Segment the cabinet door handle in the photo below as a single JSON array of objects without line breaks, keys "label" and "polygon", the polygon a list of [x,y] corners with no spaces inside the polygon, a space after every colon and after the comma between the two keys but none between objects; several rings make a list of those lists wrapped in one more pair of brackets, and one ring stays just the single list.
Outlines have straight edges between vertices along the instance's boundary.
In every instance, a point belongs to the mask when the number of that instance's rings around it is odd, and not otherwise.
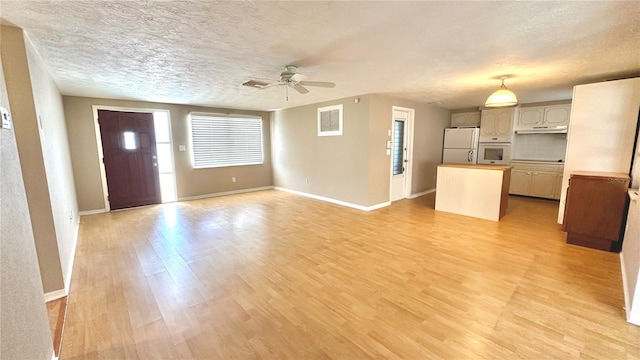
[{"label": "cabinet door handle", "polygon": [[527,175],[531,175],[531,172],[527,172]]}]

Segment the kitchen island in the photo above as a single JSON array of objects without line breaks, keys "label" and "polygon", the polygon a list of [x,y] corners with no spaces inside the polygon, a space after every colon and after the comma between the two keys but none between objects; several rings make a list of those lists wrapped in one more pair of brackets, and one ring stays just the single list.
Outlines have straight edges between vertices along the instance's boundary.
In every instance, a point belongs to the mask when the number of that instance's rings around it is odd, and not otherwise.
[{"label": "kitchen island", "polygon": [[462,164],[443,164],[438,166],[437,173],[436,198],[435,206],[436,210],[496,221],[506,214],[508,202],[511,166]]}]

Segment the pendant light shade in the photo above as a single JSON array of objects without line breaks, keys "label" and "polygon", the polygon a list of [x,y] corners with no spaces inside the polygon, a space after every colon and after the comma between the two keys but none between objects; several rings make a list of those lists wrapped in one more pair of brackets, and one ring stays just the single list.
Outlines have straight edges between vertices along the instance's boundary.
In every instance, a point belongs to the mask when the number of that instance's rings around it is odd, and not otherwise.
[{"label": "pendant light shade", "polygon": [[517,99],[515,94],[509,90],[507,88],[504,84],[504,79],[502,79],[502,84],[500,89],[491,94],[486,101],[485,106],[488,107],[501,107],[512,106],[517,104]]}]

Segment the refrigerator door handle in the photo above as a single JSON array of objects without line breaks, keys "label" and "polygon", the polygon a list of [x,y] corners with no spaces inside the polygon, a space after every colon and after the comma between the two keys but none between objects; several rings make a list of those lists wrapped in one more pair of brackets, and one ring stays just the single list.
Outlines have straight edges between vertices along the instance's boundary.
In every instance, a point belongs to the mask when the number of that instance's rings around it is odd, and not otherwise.
[{"label": "refrigerator door handle", "polygon": [[468,162],[472,162],[473,160],[473,150],[469,150],[468,155]]}]

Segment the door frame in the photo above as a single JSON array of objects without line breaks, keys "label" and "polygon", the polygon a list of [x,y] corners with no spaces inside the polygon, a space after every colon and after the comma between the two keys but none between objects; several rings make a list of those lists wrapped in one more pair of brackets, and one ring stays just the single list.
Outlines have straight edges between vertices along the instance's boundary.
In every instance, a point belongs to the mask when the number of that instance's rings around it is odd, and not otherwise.
[{"label": "door frame", "polygon": [[[172,136],[170,111],[165,109],[137,108],[116,106],[98,105],[92,105],[92,109],[94,120],[94,126],[96,138],[96,145],[98,153],[98,159],[101,178],[101,182],[103,193],[103,197],[105,212],[111,212],[110,203],[108,197],[108,189],[105,166],[102,160],[104,155],[102,145],[102,138],[98,118],[98,111],[102,110],[122,112],[150,113],[159,112],[166,112],[168,118],[171,149],[171,159],[172,173],[174,180],[174,184],[176,184],[175,173],[175,166],[173,150],[173,141]],[[177,192],[177,185],[174,187]],[[177,193],[175,197],[177,200]]]},{"label": "door frame", "polygon": [[[394,123],[394,112],[397,111],[406,112],[408,116],[405,125],[405,133],[407,137],[407,160],[408,160],[405,172],[404,199],[408,198],[411,194],[412,183],[413,153],[414,129],[415,109],[397,106],[392,106],[389,136],[393,135]],[[389,201],[391,202],[392,195],[393,165],[393,153],[391,153],[389,161]]]}]

